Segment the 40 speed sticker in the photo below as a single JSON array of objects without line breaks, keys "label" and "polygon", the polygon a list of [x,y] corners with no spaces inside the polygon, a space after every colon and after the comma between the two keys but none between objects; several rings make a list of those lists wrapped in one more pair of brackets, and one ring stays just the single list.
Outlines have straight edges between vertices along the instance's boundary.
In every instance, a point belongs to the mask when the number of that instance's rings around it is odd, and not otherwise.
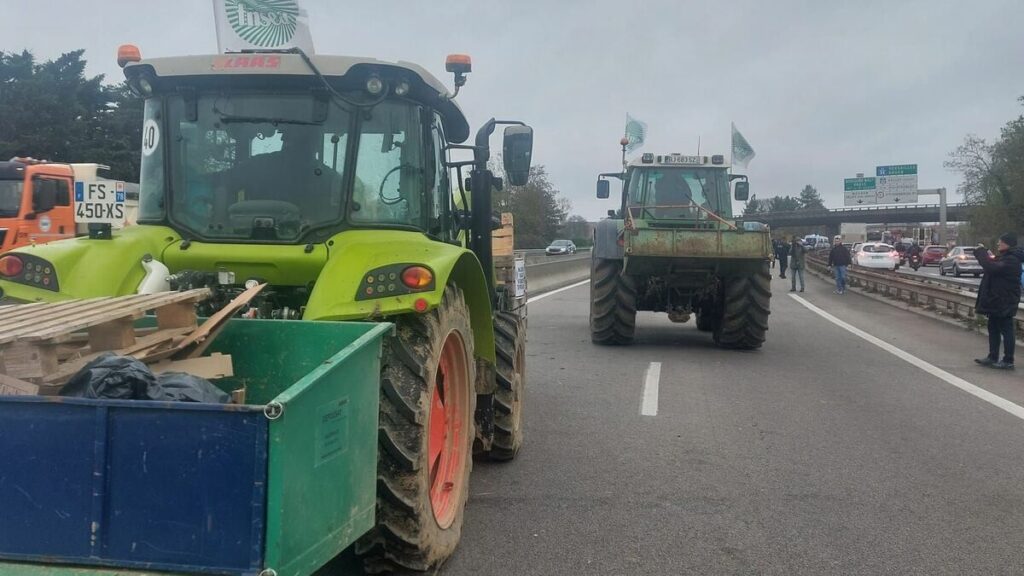
[{"label": "40 speed sticker", "polygon": [[125,221],[125,191],[124,182],[107,180],[96,180],[92,181],[75,181],[75,222],[80,223],[121,224]]}]

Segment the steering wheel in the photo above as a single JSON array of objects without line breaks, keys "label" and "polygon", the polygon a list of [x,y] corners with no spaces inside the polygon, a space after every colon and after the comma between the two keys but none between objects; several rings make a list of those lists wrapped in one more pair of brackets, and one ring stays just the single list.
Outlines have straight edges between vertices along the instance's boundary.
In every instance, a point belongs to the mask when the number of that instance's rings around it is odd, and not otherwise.
[{"label": "steering wheel", "polygon": [[382,204],[387,205],[394,205],[407,200],[400,195],[394,198],[389,198],[384,195],[384,187],[391,175],[404,169],[410,169],[416,171],[416,167],[410,164],[404,163],[393,168],[387,172],[381,182],[378,192],[378,197]]}]

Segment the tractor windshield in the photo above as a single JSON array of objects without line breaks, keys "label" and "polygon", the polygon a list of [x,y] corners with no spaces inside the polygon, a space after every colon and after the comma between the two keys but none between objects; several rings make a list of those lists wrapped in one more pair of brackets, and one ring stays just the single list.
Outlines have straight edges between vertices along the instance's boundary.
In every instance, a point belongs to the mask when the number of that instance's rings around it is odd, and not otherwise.
[{"label": "tractor windshield", "polygon": [[140,207],[140,220],[168,219],[171,223],[194,233],[199,238],[222,240],[244,239],[295,242],[314,229],[339,226],[347,217],[351,225],[374,223],[420,226],[423,189],[422,129],[416,105],[387,101],[357,116],[326,100],[318,100],[308,93],[291,95],[253,93],[202,95],[189,104],[179,95],[147,100],[143,133],[143,156]]},{"label": "tractor windshield", "polygon": [[20,210],[23,186],[22,180],[0,180],[0,217],[12,217],[17,216]]},{"label": "tractor windshield", "polygon": [[[706,212],[696,208],[697,206],[718,214],[723,213],[723,205],[728,207],[728,203],[722,200],[728,198],[728,176],[725,170],[700,168],[666,168],[658,167],[637,170],[629,177],[628,194],[628,206],[633,207],[644,207],[644,218],[665,219],[690,219],[706,217]],[[638,212],[634,210],[634,217],[641,217]]]}]

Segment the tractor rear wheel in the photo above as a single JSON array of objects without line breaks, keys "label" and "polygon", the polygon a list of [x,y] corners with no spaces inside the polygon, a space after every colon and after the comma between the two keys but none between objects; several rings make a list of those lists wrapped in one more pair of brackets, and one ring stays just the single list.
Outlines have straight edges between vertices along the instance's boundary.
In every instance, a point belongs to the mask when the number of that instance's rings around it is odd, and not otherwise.
[{"label": "tractor rear wheel", "polygon": [[756,274],[746,277],[729,278],[724,280],[721,322],[714,329],[714,340],[720,347],[734,349],[757,349],[765,342],[768,326],[768,317],[770,313],[770,274],[767,263]]},{"label": "tractor rear wheel", "polygon": [[517,454],[523,442],[522,417],[522,406],[526,375],[525,360],[526,356],[525,319],[513,312],[498,312],[495,319],[495,338],[497,362],[497,390],[494,397],[494,437],[489,456],[491,460],[504,461],[512,460]]},{"label": "tractor rear wheel", "polygon": [[624,345],[632,343],[635,331],[637,294],[635,280],[631,277],[622,274],[622,261],[594,257],[592,261],[590,285],[590,323],[592,342],[599,344],[615,344]]},{"label": "tractor rear wheel", "polygon": [[472,461],[472,446],[474,438],[475,380],[474,343],[469,313],[462,291],[454,285],[448,285],[439,308],[425,314],[408,314],[395,318],[396,335],[386,340],[383,353],[378,438],[377,526],[357,542],[356,552],[362,557],[367,573],[377,573],[404,570],[426,571],[437,568],[451,555],[460,539]]}]

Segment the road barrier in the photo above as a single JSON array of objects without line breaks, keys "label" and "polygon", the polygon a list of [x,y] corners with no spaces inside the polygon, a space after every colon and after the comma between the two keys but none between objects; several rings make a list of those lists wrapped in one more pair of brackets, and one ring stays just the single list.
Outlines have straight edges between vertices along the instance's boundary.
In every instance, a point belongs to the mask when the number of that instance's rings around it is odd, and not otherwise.
[{"label": "road barrier", "polygon": [[538,294],[542,292],[559,288],[588,278],[590,274],[591,257],[588,253],[569,256],[552,257],[549,261],[527,264],[526,268],[528,289],[531,294]]},{"label": "road barrier", "polygon": [[[967,290],[966,287],[949,284],[945,285],[936,284],[931,280],[922,280],[912,275],[889,272],[870,271],[862,268],[850,266],[848,270],[848,286],[859,288],[869,293],[880,294],[907,304],[967,322],[978,322],[979,318],[974,309],[977,296],[976,292]],[[807,261],[809,270],[823,276],[830,276],[827,267],[827,261],[817,256],[808,256]],[[1015,327],[1018,339],[1024,339],[1024,304],[1019,304],[1020,313],[1015,319]]]}]

